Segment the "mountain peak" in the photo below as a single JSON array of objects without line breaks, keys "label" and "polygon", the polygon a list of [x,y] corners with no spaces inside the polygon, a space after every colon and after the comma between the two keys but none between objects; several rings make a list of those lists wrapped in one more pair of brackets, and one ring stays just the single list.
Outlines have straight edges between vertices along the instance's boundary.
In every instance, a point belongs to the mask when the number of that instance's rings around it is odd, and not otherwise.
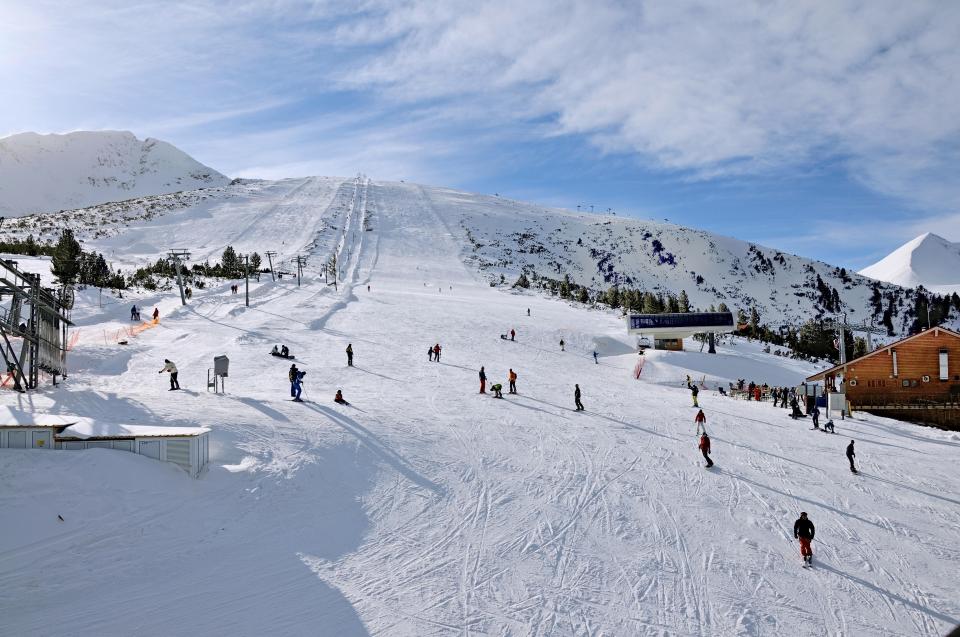
[{"label": "mountain peak", "polygon": [[954,243],[932,232],[926,232],[907,242],[876,263],[864,269],[859,273],[869,277],[907,287],[915,287],[921,285],[928,288],[960,286],[960,244]]},{"label": "mountain peak", "polygon": [[62,134],[19,133],[0,139],[0,215],[10,216],[77,208],[136,197],[225,185],[230,180],[218,172],[200,163],[171,144],[152,138],[140,140],[130,131],[105,130],[101,131],[78,131]]}]

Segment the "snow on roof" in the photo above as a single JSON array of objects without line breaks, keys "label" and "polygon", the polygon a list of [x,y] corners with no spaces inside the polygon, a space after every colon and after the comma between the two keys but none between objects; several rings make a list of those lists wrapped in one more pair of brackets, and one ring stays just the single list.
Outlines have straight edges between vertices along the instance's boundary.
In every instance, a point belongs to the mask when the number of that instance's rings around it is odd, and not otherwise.
[{"label": "snow on roof", "polygon": [[69,426],[56,437],[61,438],[76,438],[80,439],[97,438],[110,438],[194,436],[209,432],[210,428],[200,427],[176,427],[162,426],[130,425],[95,422],[88,420]]},{"label": "snow on roof", "polygon": [[62,427],[87,420],[78,416],[43,414],[7,406],[0,406],[0,427]]}]

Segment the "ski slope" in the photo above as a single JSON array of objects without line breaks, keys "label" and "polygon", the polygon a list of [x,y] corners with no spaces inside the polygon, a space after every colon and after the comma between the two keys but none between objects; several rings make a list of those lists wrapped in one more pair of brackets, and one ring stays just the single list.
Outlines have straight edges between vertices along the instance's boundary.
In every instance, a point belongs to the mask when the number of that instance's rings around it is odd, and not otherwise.
[{"label": "ski slope", "polygon": [[[128,634],[435,635],[941,635],[960,620],[960,476],[955,467],[960,435],[871,417],[837,422],[837,436],[823,434],[769,406],[700,393],[717,467],[707,471],[697,450],[689,392],[679,384],[686,373],[775,383],[800,380],[813,369],[734,343],[713,360],[696,352],[654,355],[639,382],[631,376],[637,357],[619,316],[555,299],[495,288],[463,263],[467,248],[427,188],[360,180],[290,182],[215,215],[154,228],[202,254],[247,241],[250,249],[313,253],[301,286],[290,280],[252,282],[249,309],[228,283],[198,291],[186,308],[171,294],[137,299],[143,307],[159,306],[162,323],[120,347],[104,337],[126,323],[128,299],[100,310],[92,300],[76,310],[81,336],[72,357],[75,372],[64,384],[29,395],[0,394],[4,403],[45,412],[83,415],[130,424],[202,425],[212,428],[210,470],[195,481],[175,467],[121,452],[0,451],[4,540],[0,555],[0,614],[9,635]],[[286,362],[266,355],[276,343],[287,343],[306,375],[303,405],[290,402]],[[791,526],[803,509],[817,526],[814,569],[803,570]],[[505,382],[509,367],[517,371],[519,395],[497,400],[477,392],[481,364],[492,382]],[[206,370],[219,353],[231,356],[225,395],[205,392]],[[324,285],[318,266],[336,249],[344,277],[337,289]],[[182,392],[172,394],[159,370],[165,357],[178,363]],[[850,475],[843,452],[849,439],[856,439],[861,475]],[[581,385],[586,412],[573,412],[573,383]],[[441,362],[428,362],[424,349],[438,342],[443,348]],[[355,368],[346,368],[346,344],[355,349]],[[352,406],[333,404],[338,387]],[[726,358],[733,368],[706,368]],[[498,338],[514,328],[516,343]],[[362,231],[366,213],[376,230]]]}]

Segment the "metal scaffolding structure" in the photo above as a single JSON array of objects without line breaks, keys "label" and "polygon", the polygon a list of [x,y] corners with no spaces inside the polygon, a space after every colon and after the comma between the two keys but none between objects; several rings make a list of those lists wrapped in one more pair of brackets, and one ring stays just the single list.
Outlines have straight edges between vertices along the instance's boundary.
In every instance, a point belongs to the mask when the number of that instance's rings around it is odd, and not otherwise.
[{"label": "metal scaffolding structure", "polygon": [[57,376],[66,377],[67,333],[72,324],[69,315],[73,302],[73,290],[68,285],[58,291],[42,288],[39,275],[21,271],[17,266],[16,261],[0,259],[0,355],[3,359],[8,378],[12,377],[14,390],[23,391],[38,388],[40,371],[51,374],[55,385]]}]

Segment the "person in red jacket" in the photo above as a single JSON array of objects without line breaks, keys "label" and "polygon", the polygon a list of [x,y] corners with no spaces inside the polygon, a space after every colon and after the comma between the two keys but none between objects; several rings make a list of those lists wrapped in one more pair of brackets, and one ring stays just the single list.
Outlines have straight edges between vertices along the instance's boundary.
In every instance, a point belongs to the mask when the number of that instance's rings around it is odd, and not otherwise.
[{"label": "person in red jacket", "polygon": [[701,408],[695,416],[696,430],[696,434],[706,433],[705,426],[706,419],[704,413]]},{"label": "person in red jacket", "polygon": [[701,436],[698,446],[707,462],[706,467],[708,468],[713,466],[714,464],[709,456],[710,450],[710,440],[705,431]]}]

